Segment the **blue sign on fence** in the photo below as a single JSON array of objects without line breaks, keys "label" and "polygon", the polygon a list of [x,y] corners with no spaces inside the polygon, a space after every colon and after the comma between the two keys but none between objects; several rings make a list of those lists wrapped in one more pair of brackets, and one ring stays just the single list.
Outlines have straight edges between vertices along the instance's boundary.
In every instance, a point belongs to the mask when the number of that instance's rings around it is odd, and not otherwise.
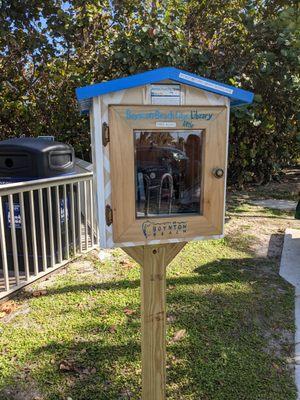
[{"label": "blue sign on fence", "polygon": [[[61,223],[64,223],[65,221],[65,201],[66,200],[62,199],[60,201],[60,217]],[[66,214],[67,222],[69,219],[69,198],[67,195],[66,202]]]},{"label": "blue sign on fence", "polygon": [[[15,228],[17,229],[21,229],[22,227],[21,212],[20,208],[20,204],[16,203],[13,204],[14,214],[14,218]],[[11,214],[9,208],[9,204],[7,201],[5,204],[5,212],[8,228],[11,228]]]}]

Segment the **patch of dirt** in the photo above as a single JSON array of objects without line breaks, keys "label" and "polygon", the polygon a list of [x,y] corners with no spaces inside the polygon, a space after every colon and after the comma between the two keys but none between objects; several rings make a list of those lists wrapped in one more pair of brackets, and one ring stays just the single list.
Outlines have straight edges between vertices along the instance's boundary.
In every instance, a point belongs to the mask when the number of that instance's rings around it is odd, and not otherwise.
[{"label": "patch of dirt", "polygon": [[70,266],[73,269],[71,270],[76,270],[76,272],[82,275],[88,275],[93,273],[96,272],[92,262],[91,261],[83,260],[79,260],[71,263]]},{"label": "patch of dirt", "polygon": [[283,199],[281,200],[273,200],[279,204],[288,199],[298,200],[297,194],[300,190],[300,169],[295,168],[284,171],[285,174],[280,181],[267,183],[267,185],[250,187],[247,191],[229,191],[227,198],[227,212],[228,216],[225,231],[226,235],[248,235],[251,239],[250,251],[258,257],[280,259],[283,245],[285,229],[290,228],[296,228],[300,229],[300,221],[294,219],[293,215],[286,213],[275,215],[270,215],[266,209],[259,205],[255,205],[251,202],[265,198],[272,199]]},{"label": "patch of dirt", "polygon": [[231,216],[225,226],[225,235],[233,235],[242,234],[251,236],[250,250],[258,257],[264,257],[280,259],[281,255],[284,238],[284,233],[287,228],[300,228],[300,221],[288,216],[272,218],[260,214],[261,208],[253,206],[253,212],[246,212],[242,214],[236,213],[232,213]]},{"label": "patch of dirt", "polygon": [[26,297],[30,298],[33,294],[34,292],[47,290],[49,288],[54,285],[58,276],[61,276],[66,274],[68,270],[69,265],[67,265],[50,273],[50,274],[43,277],[38,280],[38,281],[23,288],[16,297],[19,298],[24,299],[24,297]]},{"label": "patch of dirt", "polygon": [[0,400],[43,400],[45,399],[43,395],[34,387],[34,383],[30,381],[30,384],[22,385],[15,383],[11,386],[7,387],[0,391]]},{"label": "patch of dirt", "polygon": [[12,321],[16,316],[21,315],[25,315],[29,313],[30,309],[27,303],[19,303],[13,300],[6,300],[8,301],[3,301],[0,305],[0,321],[3,323],[8,323]]},{"label": "patch of dirt", "polygon": [[16,317],[20,315],[25,315],[29,313],[30,311],[30,307],[25,303],[20,307],[16,309],[16,310],[2,318],[1,321],[1,322],[5,323],[9,323],[10,322]]},{"label": "patch of dirt", "polygon": [[[293,332],[284,329],[280,330],[279,329],[275,331],[277,332],[265,332],[265,334],[264,335],[268,342],[268,345],[264,350],[266,353],[274,357],[281,358],[281,357],[286,355],[286,348],[292,346],[294,342],[294,336]],[[290,367],[292,364],[293,366],[293,361],[291,357],[288,363]]]},{"label": "patch of dirt", "polygon": [[77,275],[81,277],[93,277],[93,280],[98,279],[100,280],[112,278],[114,275],[112,274],[102,273],[94,266],[93,261],[83,260],[79,260],[74,262],[73,261],[70,265],[70,269],[71,267],[74,272],[75,270]]}]

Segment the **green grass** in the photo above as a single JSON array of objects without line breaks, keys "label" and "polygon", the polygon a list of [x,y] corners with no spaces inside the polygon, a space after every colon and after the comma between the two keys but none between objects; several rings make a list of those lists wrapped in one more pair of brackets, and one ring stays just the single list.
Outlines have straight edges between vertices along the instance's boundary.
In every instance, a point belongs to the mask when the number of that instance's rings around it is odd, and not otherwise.
[{"label": "green grass", "polygon": [[[293,346],[287,338],[294,330],[293,291],[278,275],[278,266],[276,260],[256,259],[247,250],[251,237],[241,235],[231,239],[189,244],[168,268],[168,285],[167,296],[169,320],[167,334],[167,359],[168,369],[167,398],[174,400],[296,400],[296,392],[291,371],[286,360],[293,354]],[[0,325],[0,400],[14,399],[8,393],[17,389],[24,393],[35,391],[41,400],[93,400],[140,399],[141,381],[140,344],[140,308],[139,267],[135,264],[128,264],[121,250],[115,250],[114,259],[103,264],[93,259],[95,270],[83,274],[77,266],[70,267],[67,274],[57,276],[48,287],[46,295],[39,297],[21,296],[18,301],[21,311],[27,308],[27,313],[17,315],[11,322]],[[175,331],[186,329],[186,336],[179,342],[172,341]],[[59,370],[62,363],[72,366],[68,372]]]}]

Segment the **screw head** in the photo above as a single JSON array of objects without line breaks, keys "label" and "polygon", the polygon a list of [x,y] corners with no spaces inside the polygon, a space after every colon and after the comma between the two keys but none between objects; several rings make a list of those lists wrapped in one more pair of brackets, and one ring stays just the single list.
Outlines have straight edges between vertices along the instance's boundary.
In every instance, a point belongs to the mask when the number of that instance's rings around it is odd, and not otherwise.
[{"label": "screw head", "polygon": [[213,171],[214,176],[217,178],[222,178],[224,175],[224,170],[221,168],[215,168]]}]

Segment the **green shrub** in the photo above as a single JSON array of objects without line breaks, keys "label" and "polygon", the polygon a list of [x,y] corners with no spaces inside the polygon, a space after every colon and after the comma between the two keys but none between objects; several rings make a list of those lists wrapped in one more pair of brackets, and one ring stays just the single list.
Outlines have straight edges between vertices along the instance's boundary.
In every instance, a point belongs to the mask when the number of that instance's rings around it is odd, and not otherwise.
[{"label": "green shrub", "polygon": [[0,84],[0,139],[23,135],[55,135],[57,139],[69,142],[74,146],[78,157],[90,159],[90,144],[88,118],[79,115],[75,97],[75,88],[81,86],[163,66],[172,65],[217,80],[242,87],[256,93],[254,105],[232,109],[230,131],[229,179],[240,186],[248,182],[265,182],[278,175],[283,167],[293,164],[299,156],[299,102],[299,51],[300,47],[299,22],[299,6],[297,2],[286,0],[282,1],[240,0],[232,2],[217,1],[173,0],[165,2],[127,0],[122,1],[102,2],[75,0],[64,2],[57,0],[47,0],[39,5],[33,0],[11,2],[7,0],[2,2],[0,33],[0,66],[2,74]]}]

